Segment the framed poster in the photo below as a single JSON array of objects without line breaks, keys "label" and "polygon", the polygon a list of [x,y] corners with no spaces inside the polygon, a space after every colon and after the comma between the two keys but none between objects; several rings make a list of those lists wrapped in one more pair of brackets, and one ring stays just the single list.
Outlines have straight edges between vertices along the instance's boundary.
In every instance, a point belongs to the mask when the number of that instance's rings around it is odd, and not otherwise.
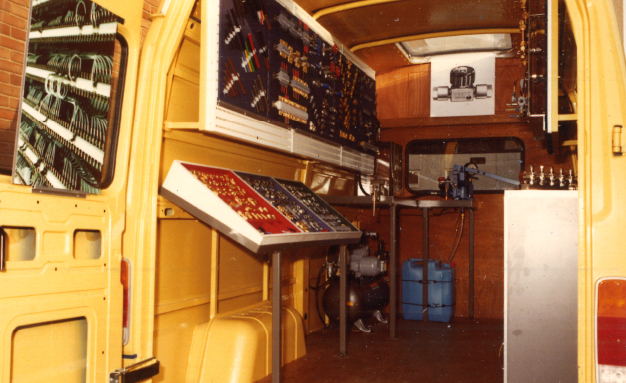
[{"label": "framed poster", "polygon": [[93,193],[99,193],[104,175],[107,142],[111,139],[110,122],[111,89],[114,64],[113,60],[118,17],[90,0],[32,0],[26,56],[12,176],[13,183],[33,186]]},{"label": "framed poster", "polygon": [[495,99],[494,95],[495,85],[495,53],[469,53],[463,54],[433,56],[431,60],[431,81],[432,95],[430,103],[430,117],[436,117],[495,115]]}]

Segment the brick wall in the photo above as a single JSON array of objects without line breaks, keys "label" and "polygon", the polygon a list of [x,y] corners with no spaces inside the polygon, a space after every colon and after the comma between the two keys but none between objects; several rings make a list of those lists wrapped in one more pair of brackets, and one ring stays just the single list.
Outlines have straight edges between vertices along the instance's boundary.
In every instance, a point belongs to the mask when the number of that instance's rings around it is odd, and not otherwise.
[{"label": "brick wall", "polygon": [[[17,119],[17,112],[20,98],[26,35],[29,12],[30,0],[0,0],[0,173],[10,173],[12,165]],[[150,23],[149,15],[155,13],[159,4],[159,0],[144,0],[142,27],[142,42]]]},{"label": "brick wall", "polygon": [[13,151],[17,118],[17,110],[20,98],[26,34],[29,11],[29,0],[0,0],[0,170],[10,171],[12,164]]}]

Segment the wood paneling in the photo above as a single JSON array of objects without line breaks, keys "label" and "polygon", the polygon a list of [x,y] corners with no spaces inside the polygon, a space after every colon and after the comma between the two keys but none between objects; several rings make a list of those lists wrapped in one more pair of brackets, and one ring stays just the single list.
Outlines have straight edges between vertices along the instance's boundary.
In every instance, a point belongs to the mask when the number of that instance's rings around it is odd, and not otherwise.
[{"label": "wood paneling", "polygon": [[[398,37],[434,32],[473,29],[494,28],[518,28],[521,15],[521,9],[517,0],[484,0],[479,2],[475,1],[453,0],[444,1],[421,0],[412,0],[386,3],[348,10],[323,16],[317,20],[343,43],[351,47],[363,43]],[[316,9],[324,8],[326,2],[319,1]],[[304,0],[298,2],[304,4]]]},{"label": "wood paneling", "polygon": [[400,116],[408,116],[406,96],[408,92],[408,74],[412,71],[414,67],[408,67],[395,70],[387,74],[377,76],[376,80],[377,94],[377,103],[378,101],[377,111],[378,117],[380,121],[391,120]]},{"label": "wood paneling", "polygon": [[374,70],[377,74],[380,73],[401,67],[413,65],[395,44],[389,44],[376,47],[358,50],[355,54]]},{"label": "wood paneling", "polygon": [[419,65],[412,69],[408,74],[407,101],[407,117],[428,117],[429,108],[423,106],[430,106],[431,91],[430,93],[430,64]]},{"label": "wood paneling", "polygon": [[430,64],[414,65],[377,74],[378,107],[377,109],[380,122],[382,127],[434,126],[439,125],[501,123],[516,122],[520,120],[513,111],[505,109],[512,107],[505,105],[511,102],[511,97],[514,87],[519,96],[519,81],[524,75],[525,69],[521,64],[521,59],[496,59],[495,102],[495,115],[489,116],[443,117],[430,118],[431,89],[430,82]]}]

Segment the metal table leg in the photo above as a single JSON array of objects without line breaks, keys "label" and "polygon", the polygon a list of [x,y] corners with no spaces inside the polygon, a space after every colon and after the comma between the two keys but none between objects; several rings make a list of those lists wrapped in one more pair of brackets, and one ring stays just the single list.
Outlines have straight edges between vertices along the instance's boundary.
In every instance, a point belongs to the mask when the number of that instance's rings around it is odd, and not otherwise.
[{"label": "metal table leg", "polygon": [[395,204],[391,204],[389,208],[390,212],[390,260],[389,264],[390,286],[390,319],[389,317],[390,325],[390,338],[396,338],[396,327],[397,305],[397,214],[397,208]]},{"label": "metal table leg", "polygon": [[469,317],[472,318],[474,317],[474,212],[473,208],[469,208],[469,272]]},{"label": "metal table leg", "polygon": [[340,248],[339,258],[340,268],[340,338],[340,356],[345,356],[347,352],[347,279],[348,268],[347,261],[347,246],[343,244]]},{"label": "metal table leg", "polygon": [[422,279],[423,297],[422,301],[423,307],[423,322],[428,322],[428,309],[429,305],[428,298],[428,282],[429,278],[428,273],[429,245],[429,208],[422,208],[423,218],[423,261],[422,268],[423,272]]},{"label": "metal table leg", "polygon": [[272,297],[272,383],[280,383],[281,379],[281,367],[282,345],[281,316],[281,283],[282,279],[281,266],[281,258],[282,254],[279,250],[273,253],[272,266],[273,266]]}]

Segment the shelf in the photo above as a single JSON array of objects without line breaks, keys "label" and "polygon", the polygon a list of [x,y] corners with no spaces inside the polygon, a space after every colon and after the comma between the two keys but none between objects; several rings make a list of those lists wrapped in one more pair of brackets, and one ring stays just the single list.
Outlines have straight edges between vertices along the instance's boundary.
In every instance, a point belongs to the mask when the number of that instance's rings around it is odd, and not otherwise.
[{"label": "shelf", "polygon": [[33,8],[38,6],[43,5],[52,1],[55,1],[53,0],[33,0],[32,5]]},{"label": "shelf", "polygon": [[74,90],[79,90],[79,92],[74,93],[80,93],[80,91],[96,94],[103,97],[110,98],[111,86],[103,83],[97,83],[94,85],[92,81],[84,78],[77,78],[73,81],[69,79],[59,75],[55,72],[38,68],[27,66],[26,69],[26,75],[34,76],[42,80],[40,81],[45,83],[45,79],[52,74],[58,80],[62,80],[64,84],[69,85]]},{"label": "shelf", "polygon": [[228,137],[287,153],[306,157],[335,165],[366,174],[374,174],[374,156],[335,144],[331,144],[302,133],[294,129],[282,128],[270,122],[260,120],[217,106],[216,126],[211,129],[206,129],[198,122],[180,122],[164,121],[164,131],[181,130],[197,130]]},{"label": "shelf", "polygon": [[81,137],[76,135],[68,129],[47,117],[29,105],[25,102],[22,102],[22,112],[27,114],[28,117],[46,127],[55,135],[63,139],[66,146],[72,147],[83,153],[100,165],[102,165],[104,160],[104,151],[98,148]]},{"label": "shelf", "polygon": [[77,41],[92,36],[110,35],[113,39],[117,32],[117,22],[102,23],[97,27],[90,25],[85,25],[82,27],[74,26],[76,27],[69,27],[46,29],[42,31],[29,31],[29,42],[37,42],[40,40],[56,38],[63,39],[61,38],[68,37],[75,38]]}]

